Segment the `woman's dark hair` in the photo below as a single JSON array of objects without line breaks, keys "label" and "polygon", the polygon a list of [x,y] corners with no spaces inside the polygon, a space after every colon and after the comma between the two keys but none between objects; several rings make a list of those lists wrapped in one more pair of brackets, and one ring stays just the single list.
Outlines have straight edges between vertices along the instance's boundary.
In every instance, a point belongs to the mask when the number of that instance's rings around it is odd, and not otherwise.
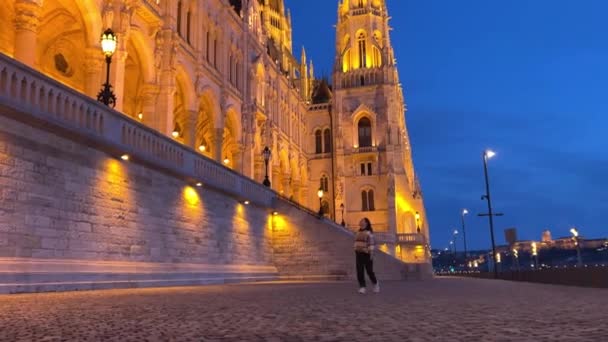
[{"label": "woman's dark hair", "polygon": [[373,233],[373,231],[372,226],[370,220],[366,217],[364,217],[363,220],[365,221],[366,225],[367,226],[363,229],[366,230],[367,230]]}]

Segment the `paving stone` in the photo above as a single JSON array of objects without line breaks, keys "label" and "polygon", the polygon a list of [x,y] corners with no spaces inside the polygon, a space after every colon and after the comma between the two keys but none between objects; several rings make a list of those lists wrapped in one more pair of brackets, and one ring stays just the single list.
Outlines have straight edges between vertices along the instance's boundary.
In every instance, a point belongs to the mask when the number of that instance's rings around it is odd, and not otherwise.
[{"label": "paving stone", "polygon": [[0,341],[336,341],[606,341],[608,334],[608,290],[498,281],[450,278],[416,282],[384,282],[381,294],[359,295],[355,283],[280,283],[72,292],[0,296]]}]

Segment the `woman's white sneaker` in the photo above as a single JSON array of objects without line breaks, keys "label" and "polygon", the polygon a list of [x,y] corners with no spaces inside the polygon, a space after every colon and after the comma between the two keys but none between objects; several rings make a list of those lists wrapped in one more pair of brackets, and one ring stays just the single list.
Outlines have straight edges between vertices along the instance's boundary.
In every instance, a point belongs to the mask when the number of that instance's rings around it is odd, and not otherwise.
[{"label": "woman's white sneaker", "polygon": [[374,288],[373,289],[374,293],[378,293],[380,292],[380,288],[379,281],[374,285]]},{"label": "woman's white sneaker", "polygon": [[366,293],[366,289],[367,288],[361,287],[358,292],[361,294],[365,294]]}]

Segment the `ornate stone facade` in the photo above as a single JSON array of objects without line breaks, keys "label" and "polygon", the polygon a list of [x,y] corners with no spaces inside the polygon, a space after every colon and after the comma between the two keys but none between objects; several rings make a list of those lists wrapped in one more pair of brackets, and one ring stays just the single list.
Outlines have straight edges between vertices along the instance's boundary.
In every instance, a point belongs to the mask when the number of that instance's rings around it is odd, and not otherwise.
[{"label": "ornate stone facade", "polygon": [[[117,110],[244,175],[261,182],[266,174],[262,151],[267,145],[273,153],[268,170],[273,189],[287,197],[315,210],[322,206],[326,215],[355,229],[363,216],[371,218],[385,249],[407,261],[427,261],[428,227],[420,190],[414,171],[404,114],[405,106],[389,37],[388,14],[383,0],[343,0],[339,5],[333,90],[324,82],[315,80],[313,64],[302,50],[299,60],[293,55],[291,16],[280,0],[15,0],[6,2],[0,10],[0,19],[5,28],[0,34],[0,51],[85,94],[95,98],[106,75],[99,40],[102,31],[110,27],[117,33],[118,45],[110,67],[110,80],[117,97]],[[326,191],[320,202],[316,193],[320,186]]]}]

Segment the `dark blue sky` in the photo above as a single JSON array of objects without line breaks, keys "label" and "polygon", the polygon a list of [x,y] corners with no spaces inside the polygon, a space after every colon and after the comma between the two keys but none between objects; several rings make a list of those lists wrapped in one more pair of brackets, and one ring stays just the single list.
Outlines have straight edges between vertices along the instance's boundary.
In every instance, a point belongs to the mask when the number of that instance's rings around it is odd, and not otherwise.
[{"label": "dark blue sky", "polygon": [[[447,247],[453,229],[460,227],[460,210],[466,206],[473,214],[467,218],[467,240],[472,248],[487,248],[490,243],[487,219],[475,215],[488,210],[480,199],[485,190],[481,154],[488,146],[498,153],[489,165],[494,209],[506,215],[495,220],[495,232],[498,244],[504,241],[503,228],[517,227],[519,239],[539,239],[543,229],[550,229],[554,237],[567,236],[570,226],[577,226],[585,237],[604,237],[608,235],[608,62],[608,0],[519,0],[499,1],[477,0],[387,0],[393,29],[391,36],[408,107],[407,122],[413,146],[415,165],[422,183],[434,249]],[[285,0],[291,10],[294,28],[294,48],[298,56],[302,45],[306,47],[308,58],[314,61],[316,73],[330,75],[333,65],[337,0]]]}]

